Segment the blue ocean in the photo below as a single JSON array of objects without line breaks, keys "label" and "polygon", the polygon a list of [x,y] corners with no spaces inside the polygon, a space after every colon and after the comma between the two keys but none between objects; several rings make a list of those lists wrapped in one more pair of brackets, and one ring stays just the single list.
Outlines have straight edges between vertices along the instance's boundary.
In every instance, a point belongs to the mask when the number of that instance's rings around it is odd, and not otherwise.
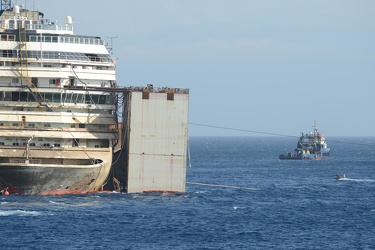
[{"label": "blue ocean", "polygon": [[[294,150],[298,138],[270,136],[257,137],[247,136],[245,137],[193,137],[189,138],[190,152],[190,161],[187,168],[187,186],[185,194],[148,194],[100,193],[84,195],[46,196],[26,196],[20,195],[0,196],[1,249],[375,249],[375,137],[341,137],[327,138],[328,145],[331,149],[331,157],[325,161],[280,161],[278,155]],[[334,180],[334,175],[346,173],[347,180]]]}]

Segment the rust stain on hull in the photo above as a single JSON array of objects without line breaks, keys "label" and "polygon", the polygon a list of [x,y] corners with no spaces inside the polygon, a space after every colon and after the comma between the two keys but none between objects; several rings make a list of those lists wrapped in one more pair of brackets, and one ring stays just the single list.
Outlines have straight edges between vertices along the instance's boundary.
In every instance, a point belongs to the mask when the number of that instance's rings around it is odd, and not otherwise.
[{"label": "rust stain on hull", "polygon": [[0,185],[4,187],[4,188],[9,187],[9,193],[12,194],[39,195],[53,195],[76,194],[84,194],[90,192],[101,191],[104,180],[108,177],[109,170],[103,170],[104,166],[100,163],[95,165],[83,166],[66,166],[62,167],[44,166],[0,166]]}]

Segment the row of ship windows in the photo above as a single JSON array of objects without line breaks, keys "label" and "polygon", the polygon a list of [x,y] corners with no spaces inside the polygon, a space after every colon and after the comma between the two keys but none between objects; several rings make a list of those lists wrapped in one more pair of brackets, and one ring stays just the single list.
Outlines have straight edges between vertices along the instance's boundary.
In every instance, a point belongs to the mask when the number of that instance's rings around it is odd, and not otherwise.
[{"label": "row of ship windows", "polygon": [[[43,93],[41,92],[37,94],[42,100],[57,103],[92,104],[96,104],[115,105],[115,97],[111,95],[102,95],[80,94],[74,93],[70,94],[62,93]],[[2,95],[0,95],[0,101],[11,101],[20,102],[18,101],[27,102],[36,102],[35,97],[32,93],[28,92],[18,91],[9,92],[3,91]]]},{"label": "row of ship windows", "polygon": [[29,42],[47,42],[58,43],[56,42],[65,43],[83,44],[100,45],[104,45],[104,41],[102,39],[98,38],[77,37],[59,36],[40,36],[30,35],[29,38]]},{"label": "row of ship windows", "polygon": [[[39,127],[50,128],[51,126],[52,125],[48,123],[44,124],[28,123],[26,123],[25,126],[31,128]],[[0,126],[7,126],[20,127],[21,124],[16,122],[11,123],[11,122],[9,123],[0,123]],[[99,129],[108,129],[108,125],[90,125],[90,128],[93,129],[95,127]],[[85,128],[86,126],[86,125],[81,123],[79,124],[72,124],[71,123],[70,128]],[[55,126],[61,128],[61,124],[60,126]],[[24,115],[22,118],[24,119]]]},{"label": "row of ship windows", "polygon": [[[58,51],[51,51],[30,50],[26,51],[21,51],[22,58],[26,58],[45,59],[52,59],[75,60],[84,61],[97,62],[111,62],[112,60],[108,54],[83,53],[68,52]],[[19,50],[0,50],[0,57],[9,58],[20,58]]]},{"label": "row of ship windows", "polygon": [[[38,146],[43,147],[61,147],[61,144],[57,143],[53,144],[49,143],[43,143],[39,145],[38,145],[35,143],[30,143],[29,146],[34,147]],[[25,142],[21,144],[17,142],[10,143],[8,144],[3,143],[5,142],[0,142],[0,146],[9,146],[7,145],[16,146],[27,146],[27,143]],[[106,148],[106,145],[96,145],[98,144],[94,145],[95,148]],[[79,146],[77,145],[72,145],[75,146]]]},{"label": "row of ship windows", "polygon": [[[113,67],[101,66],[95,66],[89,65],[91,66],[83,65],[72,65],[72,66],[65,64],[48,64],[44,63],[43,66],[45,68],[66,68],[71,67],[74,69],[80,69],[99,70],[114,70],[114,68]],[[19,62],[1,61],[0,62],[0,67],[4,66],[6,67],[19,65]],[[36,64],[29,63],[30,66],[35,66]],[[38,66],[39,68],[39,65]]]},{"label": "row of ship windows", "polygon": [[[51,147],[51,144],[49,143],[44,143],[39,146],[47,147]],[[15,146],[21,146],[20,144],[21,143],[15,142],[14,142],[10,145]],[[61,145],[57,143],[56,144],[52,144],[53,147],[60,147]],[[7,145],[4,142],[0,142],[1,147],[2,146]],[[29,146],[36,146],[36,144],[34,143],[30,143]],[[23,145],[22,146],[26,146],[28,144],[25,142],[21,144]]]},{"label": "row of ship windows", "polygon": [[[50,36],[34,35],[30,35],[28,41],[31,42],[44,42],[59,43],[57,42],[64,43],[84,44],[97,45],[105,45],[104,40],[103,40],[99,38],[86,37],[58,36]],[[12,34],[2,34],[0,39],[2,40],[0,41],[16,41],[16,35]]]}]

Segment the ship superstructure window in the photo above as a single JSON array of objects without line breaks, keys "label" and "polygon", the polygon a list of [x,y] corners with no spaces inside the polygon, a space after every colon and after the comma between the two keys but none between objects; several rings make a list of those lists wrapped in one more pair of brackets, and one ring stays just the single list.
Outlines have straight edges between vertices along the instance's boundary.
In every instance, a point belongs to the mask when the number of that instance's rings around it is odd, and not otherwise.
[{"label": "ship superstructure window", "polygon": [[3,94],[1,96],[1,100],[4,101],[11,101],[12,99],[12,92],[7,92],[3,91]]},{"label": "ship superstructure window", "polygon": [[[63,103],[86,104],[94,104],[115,105],[115,97],[112,95],[102,95],[82,94],[74,93],[70,94],[60,93],[59,92],[55,93],[47,93],[41,92],[37,94],[40,98],[40,99],[54,103],[58,103],[65,102]],[[24,91],[14,91],[10,92],[4,91],[0,94],[0,101],[27,102],[36,102],[34,95],[27,90]],[[15,107],[14,110],[17,111],[21,111],[24,109],[21,107]],[[32,111],[34,110],[29,108],[28,111]],[[71,112],[71,110],[67,110],[67,112]],[[53,81],[51,79],[50,83]]]},{"label": "ship superstructure window", "polygon": [[14,29],[15,27],[15,20],[9,20],[9,29]]},{"label": "ship superstructure window", "polygon": [[60,86],[61,82],[61,79],[50,79],[50,84],[57,85],[55,86]]},{"label": "ship superstructure window", "polygon": [[35,124],[30,123],[29,125],[28,123],[28,127],[33,127],[31,128],[35,127]]},{"label": "ship superstructure window", "polygon": [[44,94],[45,98],[43,99],[50,101],[48,102],[59,103],[61,102],[61,94],[59,93],[46,93]]},{"label": "ship superstructure window", "polygon": [[6,144],[4,142],[0,142],[0,146],[1,144],[2,146]]},{"label": "ship superstructure window", "polygon": [[[53,100],[53,94],[51,93],[44,93],[44,100],[47,101],[52,102]],[[41,95],[43,96],[42,92]]]},{"label": "ship superstructure window", "polygon": [[57,43],[59,39],[58,40],[58,36],[44,36],[30,35],[29,38],[29,42],[42,42],[40,41],[44,42],[49,43],[47,42],[53,43]]},{"label": "ship superstructure window", "polygon": [[25,20],[24,23],[24,25],[26,29],[30,29],[31,25],[31,21],[29,20]]},{"label": "ship superstructure window", "polygon": [[14,146],[19,146],[19,143],[17,142],[11,144]]},{"label": "ship superstructure window", "polygon": [[100,45],[104,45],[104,40],[101,39],[96,37],[95,38],[91,37],[80,37],[60,36],[47,36],[30,35],[29,37],[29,41],[32,42],[41,42],[39,41],[48,42],[55,42],[66,43],[85,44]]},{"label": "ship superstructure window", "polygon": [[11,35],[3,34],[1,36],[1,41],[15,41],[15,35]]},{"label": "ship superstructure window", "polygon": [[24,101],[28,101],[28,94],[30,93],[24,92],[20,92],[20,96],[19,100],[23,102]]},{"label": "ship superstructure window", "polygon": [[106,96],[104,95],[99,95],[99,104],[106,104]]},{"label": "ship superstructure window", "polygon": [[32,78],[31,81],[31,82],[36,88],[38,85],[38,78]]},{"label": "ship superstructure window", "polygon": [[85,99],[86,97],[86,104],[91,104],[95,103],[94,100],[93,100],[91,95],[86,95]]},{"label": "ship superstructure window", "polygon": [[[79,53],[73,52],[51,51],[45,51],[41,52],[40,50],[34,51],[36,50],[32,50],[28,51],[22,51],[22,55],[25,59],[28,55],[29,58],[46,59],[58,59],[71,60],[97,62],[111,62],[112,60],[108,54],[101,54]],[[15,58],[17,54],[16,51],[8,50],[2,52],[6,54],[8,55],[2,57],[13,57]]]},{"label": "ship superstructure window", "polygon": [[15,101],[19,101],[20,99],[20,93],[18,92],[12,92],[12,99],[10,100]]},{"label": "ship superstructure window", "polygon": [[9,58],[15,58],[17,54],[15,50],[2,50],[2,57]]},{"label": "ship superstructure window", "polygon": [[85,56],[87,56],[90,60],[91,61],[100,61],[100,57],[98,55],[94,54],[92,54],[86,53]]},{"label": "ship superstructure window", "polygon": [[14,84],[18,84],[19,82],[19,78],[12,78],[12,83]]},{"label": "ship superstructure window", "polygon": [[107,97],[106,95],[106,104],[109,105],[114,105],[116,101],[115,98],[116,97],[112,95],[108,95]]}]

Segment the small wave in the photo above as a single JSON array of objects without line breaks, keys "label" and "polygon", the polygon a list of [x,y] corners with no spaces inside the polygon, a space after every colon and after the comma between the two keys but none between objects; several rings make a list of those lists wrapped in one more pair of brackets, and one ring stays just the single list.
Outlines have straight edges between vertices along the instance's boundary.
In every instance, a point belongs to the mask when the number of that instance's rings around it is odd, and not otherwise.
[{"label": "small wave", "polygon": [[52,201],[50,199],[49,203],[59,205],[64,205],[66,204],[62,202],[58,202]]},{"label": "small wave", "polygon": [[207,192],[205,191],[197,191],[194,193],[198,194],[202,194]]},{"label": "small wave", "polygon": [[41,212],[33,211],[16,210],[6,210],[4,211],[0,211],[0,216],[38,216],[43,214]]},{"label": "small wave", "polygon": [[347,178],[345,179],[341,179],[344,181],[349,181],[364,182],[375,182],[375,180],[371,179],[357,179]]},{"label": "small wave", "polygon": [[234,211],[235,210],[240,209],[244,209],[246,207],[233,206]]}]

